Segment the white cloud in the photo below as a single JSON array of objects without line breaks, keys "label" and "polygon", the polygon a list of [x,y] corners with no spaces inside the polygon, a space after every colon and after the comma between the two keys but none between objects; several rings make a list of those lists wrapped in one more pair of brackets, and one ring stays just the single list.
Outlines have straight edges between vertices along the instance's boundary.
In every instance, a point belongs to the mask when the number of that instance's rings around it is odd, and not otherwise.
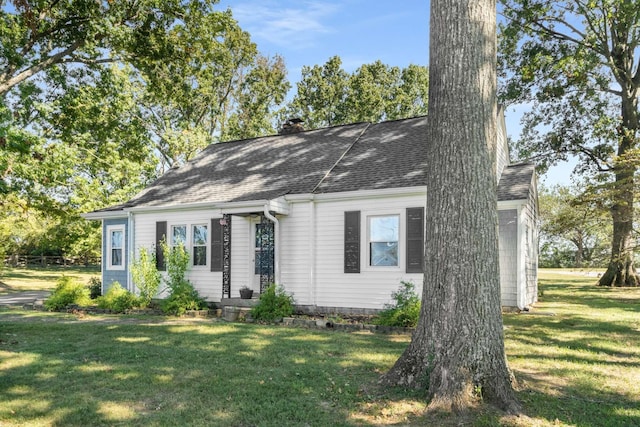
[{"label": "white cloud", "polygon": [[283,5],[283,1],[255,1],[237,4],[231,7],[233,15],[239,22],[242,28],[248,31],[254,40],[263,39],[275,45],[284,46],[290,49],[299,49],[312,47],[319,35],[333,32],[333,30],[327,23],[332,15],[338,11],[338,5],[326,2],[304,1],[293,2]]}]

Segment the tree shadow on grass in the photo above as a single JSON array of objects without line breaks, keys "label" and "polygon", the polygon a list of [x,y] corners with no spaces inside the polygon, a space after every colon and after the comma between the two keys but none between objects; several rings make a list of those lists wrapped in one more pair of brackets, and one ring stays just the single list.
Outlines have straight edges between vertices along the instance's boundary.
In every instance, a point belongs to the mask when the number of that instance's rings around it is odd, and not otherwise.
[{"label": "tree shadow on grass", "polygon": [[[0,313],[0,368],[3,378],[0,400],[7,403],[0,410],[0,423],[17,424],[40,423],[54,425],[214,425],[218,426],[355,425],[520,425],[553,424],[556,419],[567,424],[590,426],[611,425],[640,425],[637,399],[606,386],[607,379],[598,371],[594,382],[574,373],[600,363],[614,368],[639,369],[634,347],[609,345],[606,335],[622,337],[635,336],[633,327],[619,322],[597,321],[586,315],[535,316],[531,315],[505,315],[507,342],[525,349],[508,352],[511,360],[527,359],[528,365],[515,371],[523,386],[517,392],[533,422],[507,418],[499,412],[485,407],[464,415],[425,414],[424,391],[376,388],[378,376],[392,365],[410,340],[408,336],[378,335],[322,331],[199,320],[97,316],[79,320],[75,316],[46,313]],[[552,355],[554,362],[569,364],[553,370],[543,367],[549,359],[544,349],[572,349]]]},{"label": "tree shadow on grass", "polygon": [[7,284],[2,281],[0,281],[0,292],[6,292],[11,291],[14,289],[9,285]]},{"label": "tree shadow on grass", "polygon": [[548,311],[552,307],[558,310],[558,314],[541,316],[516,314],[505,315],[507,350],[512,367],[522,385],[518,394],[531,417],[583,426],[640,426],[640,403],[633,378],[640,375],[640,344],[638,340],[638,319],[635,315],[640,304],[640,292],[584,285],[584,279],[543,285],[544,294],[539,305],[542,311]]},{"label": "tree shadow on grass", "polygon": [[576,280],[563,280],[562,282],[546,283],[539,285],[543,295],[541,298],[544,302],[561,302],[564,304],[571,304],[597,310],[608,309],[619,309],[627,311],[640,312],[640,288],[623,288],[601,287],[594,285],[585,285],[583,280],[574,279]]},{"label": "tree shadow on grass", "polygon": [[3,323],[0,333],[13,339],[0,342],[4,385],[0,391],[0,399],[8,404],[0,412],[0,421],[16,424],[44,422],[53,425],[199,425],[260,426],[305,425],[315,426],[369,424],[352,418],[352,410],[370,398],[361,390],[361,384],[375,381],[381,366],[389,366],[398,356],[406,342],[395,337],[312,331],[279,327],[216,323],[172,324],[116,324],[75,321],[50,322],[43,316],[44,321]]}]

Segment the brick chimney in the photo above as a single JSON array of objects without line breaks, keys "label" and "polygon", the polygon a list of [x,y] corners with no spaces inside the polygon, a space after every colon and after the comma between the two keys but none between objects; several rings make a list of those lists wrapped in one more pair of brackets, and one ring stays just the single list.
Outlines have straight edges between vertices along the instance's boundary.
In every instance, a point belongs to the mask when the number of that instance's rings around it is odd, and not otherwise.
[{"label": "brick chimney", "polygon": [[297,133],[305,130],[303,126],[302,127],[303,120],[299,118],[291,118],[286,121],[283,125],[279,132],[280,135],[284,135]]}]

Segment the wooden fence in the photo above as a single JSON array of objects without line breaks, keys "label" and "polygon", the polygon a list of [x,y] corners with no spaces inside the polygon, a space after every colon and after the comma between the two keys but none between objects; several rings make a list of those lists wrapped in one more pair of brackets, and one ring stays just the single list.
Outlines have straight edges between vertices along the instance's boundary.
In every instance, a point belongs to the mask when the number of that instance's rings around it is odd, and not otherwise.
[{"label": "wooden fence", "polygon": [[56,266],[100,266],[101,262],[101,257],[74,257],[52,256],[36,256],[14,255],[5,257],[4,261],[5,265],[13,267],[18,267],[37,266],[41,267]]}]

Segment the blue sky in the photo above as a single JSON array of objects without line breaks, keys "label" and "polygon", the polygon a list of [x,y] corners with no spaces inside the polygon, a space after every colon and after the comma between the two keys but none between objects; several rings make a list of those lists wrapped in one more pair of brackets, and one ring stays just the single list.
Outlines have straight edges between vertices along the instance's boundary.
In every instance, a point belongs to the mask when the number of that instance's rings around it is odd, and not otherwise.
[{"label": "blue sky", "polygon": [[[249,32],[261,53],[271,56],[278,54],[284,58],[289,73],[288,77],[293,87],[300,77],[302,67],[324,64],[331,56],[338,55],[342,59],[343,67],[348,72],[354,71],[361,65],[379,60],[391,66],[405,67],[410,64],[428,65],[429,5],[428,0],[322,0],[223,0],[217,7],[223,9],[230,8],[235,18],[243,29]],[[561,183],[568,184],[572,166],[565,164],[551,169],[543,181],[547,184]],[[520,132],[519,118],[522,111],[522,107],[509,109],[506,113],[507,133],[516,140]]]}]

